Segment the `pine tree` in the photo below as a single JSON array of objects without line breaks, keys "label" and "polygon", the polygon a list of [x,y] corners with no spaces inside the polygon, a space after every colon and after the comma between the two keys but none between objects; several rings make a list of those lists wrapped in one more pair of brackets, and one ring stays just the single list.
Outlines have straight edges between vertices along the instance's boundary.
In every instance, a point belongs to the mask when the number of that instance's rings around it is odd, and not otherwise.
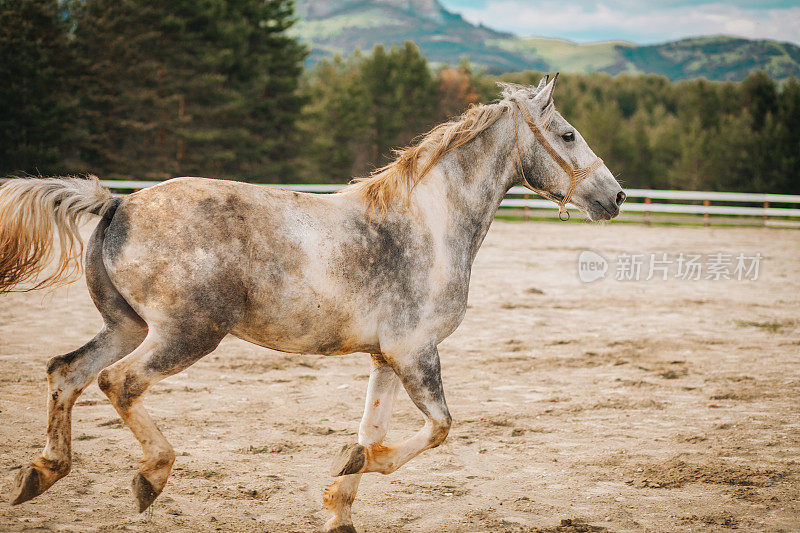
[{"label": "pine tree", "polygon": [[364,86],[370,98],[372,135],[370,159],[376,167],[389,161],[389,151],[396,146],[394,142],[397,136],[397,119],[394,104],[390,58],[387,54],[383,45],[375,45],[371,55],[365,58],[360,68]]},{"label": "pine tree", "polygon": [[303,128],[306,138],[302,145],[306,147],[304,159],[307,163],[306,176],[307,181],[345,182],[354,176],[367,174],[372,168],[372,153],[371,138],[373,130],[371,102],[360,71],[362,58],[358,53],[345,60],[337,56],[331,61],[325,60],[307,76],[304,88],[308,103],[304,111]]},{"label": "pine tree", "polygon": [[68,25],[58,0],[1,0],[0,8],[0,103],[0,175],[15,172],[50,174],[63,169],[59,162],[62,150],[67,141],[68,126],[71,119],[71,109],[66,81],[70,58],[67,36]]},{"label": "pine tree", "polygon": [[778,169],[778,179],[774,190],[790,194],[800,194],[800,181],[797,177],[800,172],[800,84],[796,78],[792,77],[784,83],[779,98],[779,113],[780,119],[779,142],[776,148],[779,152],[780,167]]},{"label": "pine tree", "polygon": [[436,82],[428,66],[426,58],[420,54],[418,47],[413,42],[407,42],[401,47],[393,47],[387,55],[382,45],[376,45],[372,54],[365,59],[361,67],[362,78],[372,102],[373,148],[372,160],[376,166],[380,166],[393,159],[392,150],[410,143],[413,138],[429,129],[435,122],[435,111],[438,90]]},{"label": "pine tree", "polygon": [[303,70],[303,62],[309,51],[286,32],[295,23],[292,0],[278,0],[260,1],[250,0],[245,2],[228,2],[238,22],[234,34],[240,37],[240,44],[237,48],[236,62],[231,69],[231,86],[241,92],[246,104],[246,114],[242,124],[252,135],[248,150],[242,150],[237,154],[241,171],[250,176],[261,176],[270,181],[290,181],[295,174],[294,163],[298,139],[296,126],[302,107],[306,101],[299,93],[299,80]]},{"label": "pine tree", "polygon": [[248,178],[288,179],[289,147],[293,141],[294,123],[302,103],[296,90],[306,50],[284,32],[292,23],[292,3],[287,0],[204,1],[178,0],[166,3],[153,0],[87,0],[74,5],[76,47],[80,58],[81,114],[79,151],[88,168],[108,176],[134,176],[158,179],[187,174]]},{"label": "pine tree", "polygon": [[429,130],[436,122],[436,109],[438,98],[438,84],[433,76],[426,59],[421,53],[417,45],[407,40],[402,47],[393,47],[389,55],[390,64],[392,68],[390,82],[393,89],[392,95],[396,122],[394,144],[401,145],[408,144],[417,136]]}]

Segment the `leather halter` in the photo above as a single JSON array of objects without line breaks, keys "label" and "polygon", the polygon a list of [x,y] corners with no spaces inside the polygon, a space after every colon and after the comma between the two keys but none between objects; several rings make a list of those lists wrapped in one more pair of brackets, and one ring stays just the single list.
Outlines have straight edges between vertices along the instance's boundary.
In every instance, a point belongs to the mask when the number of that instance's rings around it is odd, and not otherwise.
[{"label": "leather halter", "polygon": [[[602,159],[598,157],[588,166],[576,169],[571,166],[552,146],[536,123],[525,105],[513,98],[509,99],[514,103],[515,133],[517,153],[517,158],[524,185],[533,192],[556,203],[559,208],[559,219],[563,221],[568,220],[570,216],[565,205],[570,201],[577,186],[597,169],[604,164]],[[556,163],[566,172],[570,179],[570,184],[566,194],[560,200],[552,193],[532,186],[525,175],[520,150],[518,129],[516,125],[516,115],[518,111],[538,141]]]}]

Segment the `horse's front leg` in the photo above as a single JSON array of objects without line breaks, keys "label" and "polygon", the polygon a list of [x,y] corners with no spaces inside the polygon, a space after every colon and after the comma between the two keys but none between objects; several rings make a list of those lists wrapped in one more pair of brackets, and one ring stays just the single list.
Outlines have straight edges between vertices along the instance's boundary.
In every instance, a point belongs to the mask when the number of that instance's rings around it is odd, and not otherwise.
[{"label": "horse's front leg", "polygon": [[384,445],[380,442],[367,445],[361,443],[345,446],[334,461],[332,470],[334,475],[339,476],[360,473],[372,472],[391,473],[414,457],[426,450],[437,446],[445,440],[451,424],[451,417],[445,401],[441,378],[438,351],[434,343],[430,343],[408,354],[397,356],[391,353],[384,353],[384,356],[399,377],[410,398],[421,411],[425,419],[425,426],[406,441],[393,445]]},{"label": "horse's front leg", "polygon": [[[379,355],[372,355],[372,368],[365,403],[365,408],[359,429],[358,443],[367,446],[382,442],[387,432],[394,400],[400,383],[392,367]],[[331,516],[326,524],[326,530],[330,533],[355,533],[351,517],[351,509],[362,474],[355,474],[337,478],[325,491],[324,506]]]}]

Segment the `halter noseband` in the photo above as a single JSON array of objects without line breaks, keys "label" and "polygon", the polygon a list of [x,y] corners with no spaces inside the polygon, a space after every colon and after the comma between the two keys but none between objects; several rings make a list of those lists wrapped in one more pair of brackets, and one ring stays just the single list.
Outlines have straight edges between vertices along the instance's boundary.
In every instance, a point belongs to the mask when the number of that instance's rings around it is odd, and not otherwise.
[{"label": "halter noseband", "polygon": [[[525,105],[512,97],[511,101],[515,103],[515,133],[517,158],[524,185],[533,192],[556,203],[559,208],[559,219],[563,221],[568,220],[570,216],[565,206],[570,200],[577,186],[603,164],[603,160],[598,157],[589,165],[583,168],[575,169],[554,149],[535,122],[533,118]],[[518,111],[538,141],[551,157],[568,175],[570,179],[570,184],[566,194],[560,200],[552,193],[533,187],[528,181],[524,171],[519,144],[518,129],[516,125],[516,115]]]}]

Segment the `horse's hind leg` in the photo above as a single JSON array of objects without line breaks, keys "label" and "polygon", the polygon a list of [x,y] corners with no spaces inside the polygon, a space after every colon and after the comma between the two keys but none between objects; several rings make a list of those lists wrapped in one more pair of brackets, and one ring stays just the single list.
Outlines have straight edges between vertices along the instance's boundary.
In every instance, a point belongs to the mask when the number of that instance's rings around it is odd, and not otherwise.
[{"label": "horse's hind leg", "polygon": [[21,469],[16,478],[16,489],[12,503],[20,504],[42,493],[70,471],[71,463],[71,411],[76,400],[102,369],[125,356],[141,343],[147,332],[146,326],[112,285],[102,263],[100,245],[102,241],[103,221],[87,246],[86,275],[91,295],[105,322],[103,329],[84,346],[70,353],[52,358],[47,365],[48,390],[48,422],[46,446],[40,457]]},{"label": "horse's hind leg", "polygon": [[138,474],[134,477],[132,488],[141,512],[148,508],[165,487],[175,457],[173,449],[145,409],[141,399],[145,391],[153,384],[186,368],[202,357],[214,350],[227,332],[213,326],[201,331],[191,326],[183,327],[177,324],[167,327],[163,325],[155,326],[151,324],[149,333],[142,344],[126,357],[102,371],[98,378],[98,385],[108,397],[121,417],[141,444],[143,455]]},{"label": "horse's hind leg", "polygon": [[[373,355],[371,371],[363,416],[359,429],[358,443],[365,446],[382,442],[388,429],[393,404],[400,382],[394,371],[380,355]],[[360,481],[361,473],[339,477],[326,489],[324,497],[324,506],[330,515],[325,529],[330,533],[355,533],[351,517],[351,509]]]},{"label": "horse's hind leg", "polygon": [[139,336],[131,332],[126,336],[115,330],[104,327],[95,338],[79,349],[68,354],[52,358],[47,366],[48,384],[48,421],[46,446],[42,454],[29,465],[21,469],[16,478],[16,491],[12,503],[16,505],[31,499],[45,491],[57,481],[68,474],[71,466],[71,414],[73,406],[78,397],[102,369],[125,355],[139,343],[144,333]]}]

